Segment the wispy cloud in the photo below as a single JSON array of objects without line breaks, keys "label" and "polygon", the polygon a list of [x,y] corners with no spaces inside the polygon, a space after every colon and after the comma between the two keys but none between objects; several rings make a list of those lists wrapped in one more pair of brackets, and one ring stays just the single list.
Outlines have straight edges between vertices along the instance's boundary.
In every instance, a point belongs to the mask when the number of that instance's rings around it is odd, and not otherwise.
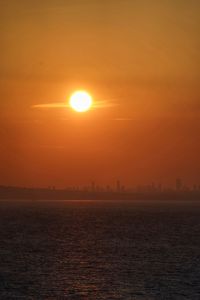
[{"label": "wispy cloud", "polygon": [[135,119],[131,118],[116,118],[112,120],[116,121],[132,121]]},{"label": "wispy cloud", "polygon": [[[47,109],[64,108],[68,108],[70,107],[68,103],[64,102],[57,102],[53,103],[48,103],[40,104],[36,104],[31,107],[34,109]],[[103,108],[117,106],[118,104],[119,103],[104,100],[102,101],[94,101],[92,107],[94,109],[99,108]]]},{"label": "wispy cloud", "polygon": [[66,103],[62,103],[62,102],[60,103],[53,103],[37,104],[32,106],[32,108],[37,108],[35,109],[40,108],[66,108],[70,106]]},{"label": "wispy cloud", "polygon": [[96,108],[103,108],[116,106],[120,105],[118,103],[105,100],[101,100],[103,101],[95,101],[93,107]]}]

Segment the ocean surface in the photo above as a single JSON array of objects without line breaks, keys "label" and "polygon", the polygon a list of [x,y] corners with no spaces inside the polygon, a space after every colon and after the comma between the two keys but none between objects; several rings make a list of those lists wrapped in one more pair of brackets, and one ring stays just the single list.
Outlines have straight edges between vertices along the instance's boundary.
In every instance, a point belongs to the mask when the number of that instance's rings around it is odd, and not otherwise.
[{"label": "ocean surface", "polygon": [[200,300],[200,202],[147,202],[81,201],[0,201],[0,299],[81,299],[104,300],[127,299],[144,300],[179,299]]}]

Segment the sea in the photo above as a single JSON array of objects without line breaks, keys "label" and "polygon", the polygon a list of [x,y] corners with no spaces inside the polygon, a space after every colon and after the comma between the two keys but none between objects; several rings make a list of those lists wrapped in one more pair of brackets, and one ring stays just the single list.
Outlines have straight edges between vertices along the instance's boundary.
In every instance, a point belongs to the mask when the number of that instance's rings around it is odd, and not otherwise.
[{"label": "sea", "polygon": [[117,299],[146,300],[186,300],[200,300],[200,201],[177,202],[172,200],[166,201],[68,201],[29,201],[9,200],[0,202],[0,299],[46,299],[56,299],[113,300]]}]

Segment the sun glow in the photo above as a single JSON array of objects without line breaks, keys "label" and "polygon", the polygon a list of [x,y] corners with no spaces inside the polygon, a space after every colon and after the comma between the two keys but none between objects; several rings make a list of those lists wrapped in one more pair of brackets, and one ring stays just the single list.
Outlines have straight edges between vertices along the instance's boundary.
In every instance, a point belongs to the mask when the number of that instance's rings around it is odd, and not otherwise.
[{"label": "sun glow", "polygon": [[83,112],[87,111],[91,108],[93,100],[92,99],[91,95],[85,91],[75,91],[71,96],[69,102],[70,107],[74,110],[78,112]]}]

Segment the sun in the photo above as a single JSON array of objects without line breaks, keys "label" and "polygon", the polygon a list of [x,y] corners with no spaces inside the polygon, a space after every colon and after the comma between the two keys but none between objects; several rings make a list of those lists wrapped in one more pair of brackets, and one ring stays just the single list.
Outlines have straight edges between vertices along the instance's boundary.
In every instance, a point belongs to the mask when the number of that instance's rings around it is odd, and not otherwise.
[{"label": "sun", "polygon": [[71,96],[69,102],[70,107],[77,112],[84,112],[88,111],[91,107],[93,102],[92,97],[88,92],[84,91],[75,91]]}]

